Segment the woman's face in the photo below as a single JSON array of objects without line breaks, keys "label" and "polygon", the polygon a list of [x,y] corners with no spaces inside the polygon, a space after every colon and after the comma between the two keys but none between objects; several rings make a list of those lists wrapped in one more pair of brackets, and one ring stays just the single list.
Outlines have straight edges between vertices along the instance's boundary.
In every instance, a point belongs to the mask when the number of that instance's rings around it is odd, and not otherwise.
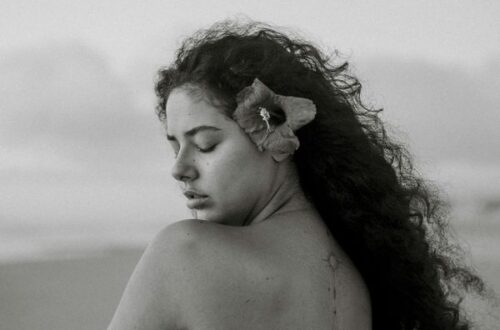
[{"label": "woman's face", "polygon": [[270,198],[273,179],[276,175],[277,166],[268,152],[260,152],[255,145],[237,123],[223,114],[222,110],[209,103],[198,89],[195,94],[191,89],[180,87],[171,92],[166,105],[166,123],[167,137],[173,148],[176,156],[172,171],[172,175],[179,183],[183,191],[187,193],[187,205],[193,212],[196,218],[237,226],[254,217]]}]

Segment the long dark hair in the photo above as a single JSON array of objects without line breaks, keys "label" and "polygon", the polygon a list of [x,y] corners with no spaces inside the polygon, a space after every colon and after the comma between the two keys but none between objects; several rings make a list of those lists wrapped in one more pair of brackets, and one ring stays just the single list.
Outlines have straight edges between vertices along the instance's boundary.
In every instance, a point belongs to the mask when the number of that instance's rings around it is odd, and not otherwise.
[{"label": "long dark hair", "polygon": [[230,113],[236,106],[235,97],[238,92],[251,84],[256,77],[278,94],[309,98],[317,107],[317,118],[296,132],[301,144],[294,157],[303,190],[316,207],[332,234],[351,258],[361,273],[369,289],[372,307],[373,329],[470,329],[470,324],[459,307],[466,289],[484,293],[484,283],[471,269],[461,264],[455,253],[457,246],[449,242],[445,208],[435,191],[415,173],[410,156],[404,147],[389,138],[376,110],[365,107],[360,98],[361,86],[358,80],[349,74],[347,63],[335,64],[316,47],[298,38],[288,36],[264,24],[256,23],[239,24],[232,21],[224,21],[185,40],[177,53],[175,62],[169,67],[160,70],[156,88],[158,99],[157,112],[161,120],[165,119],[165,106],[170,92],[181,85],[190,84],[203,88],[212,97],[223,102],[223,108]]}]

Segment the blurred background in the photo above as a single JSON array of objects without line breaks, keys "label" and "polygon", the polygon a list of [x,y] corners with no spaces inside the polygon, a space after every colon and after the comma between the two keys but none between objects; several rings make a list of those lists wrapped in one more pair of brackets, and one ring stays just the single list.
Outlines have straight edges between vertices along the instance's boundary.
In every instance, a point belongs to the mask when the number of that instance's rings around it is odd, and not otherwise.
[{"label": "blurred background", "polygon": [[[169,64],[182,39],[197,30],[224,18],[247,17],[289,29],[314,42],[327,52],[338,52],[339,61],[349,61],[352,72],[363,82],[363,99],[372,106],[384,108],[383,117],[391,134],[412,150],[418,171],[437,185],[451,204],[451,221],[468,260],[496,291],[500,292],[500,24],[500,2],[496,1],[338,1],[269,1],[265,2],[233,0],[95,1],[67,1],[1,0],[0,10],[0,318],[3,329],[100,329],[108,323],[130,273],[149,240],[165,225],[189,216],[170,172],[172,154],[155,114],[154,80],[157,68]],[[474,301],[469,309],[481,323],[477,329],[493,328],[494,313],[500,314],[498,305],[490,309]]]}]

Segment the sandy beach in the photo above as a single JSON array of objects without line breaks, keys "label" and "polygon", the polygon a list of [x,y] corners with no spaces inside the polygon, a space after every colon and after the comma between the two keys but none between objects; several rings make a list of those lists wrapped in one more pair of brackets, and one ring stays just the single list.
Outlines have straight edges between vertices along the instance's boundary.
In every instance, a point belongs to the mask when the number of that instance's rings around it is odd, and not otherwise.
[{"label": "sandy beach", "polygon": [[66,260],[39,261],[0,265],[0,330],[42,330],[76,330],[105,329],[111,318],[120,298],[127,281],[143,251],[139,249],[115,249],[90,256]]}]

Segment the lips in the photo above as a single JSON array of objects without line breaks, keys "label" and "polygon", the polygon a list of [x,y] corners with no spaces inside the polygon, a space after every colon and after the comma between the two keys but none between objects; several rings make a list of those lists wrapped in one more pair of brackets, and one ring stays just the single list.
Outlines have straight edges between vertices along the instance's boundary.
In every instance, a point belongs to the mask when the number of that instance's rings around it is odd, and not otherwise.
[{"label": "lips", "polygon": [[202,194],[199,192],[192,190],[187,190],[183,193],[185,197],[191,200],[192,199],[200,199],[205,197],[209,197],[206,195]]},{"label": "lips", "polygon": [[208,195],[203,194],[197,191],[191,190],[185,190],[184,194],[188,200],[187,201],[187,207],[191,209],[202,209],[210,206]]}]

